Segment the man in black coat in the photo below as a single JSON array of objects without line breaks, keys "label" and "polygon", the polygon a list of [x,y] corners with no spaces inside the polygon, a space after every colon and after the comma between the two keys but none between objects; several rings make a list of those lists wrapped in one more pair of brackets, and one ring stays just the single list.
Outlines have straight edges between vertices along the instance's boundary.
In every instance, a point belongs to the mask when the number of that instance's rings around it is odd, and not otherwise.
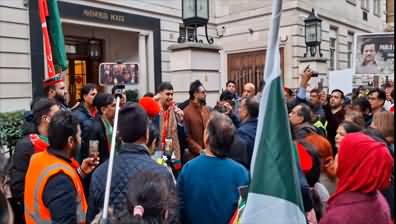
[{"label": "man in black coat", "polygon": [[250,164],[253,153],[256,134],[257,127],[258,123],[259,105],[255,97],[250,97],[246,98],[242,98],[240,105],[239,113],[240,113],[241,124],[237,131],[237,135],[245,142],[247,147],[248,161],[248,165],[250,170]]},{"label": "man in black coat", "polygon": [[48,146],[48,128],[50,120],[59,109],[59,107],[54,100],[49,100],[46,98],[40,98],[32,105],[32,113],[31,122],[33,126],[32,132],[25,136],[17,142],[15,151],[12,157],[12,163],[10,173],[10,186],[12,194],[11,204],[13,205],[16,223],[24,223],[24,193],[25,177],[31,156],[36,152],[45,150]]},{"label": "man in black coat", "polygon": [[100,163],[102,163],[108,159],[111,146],[111,139],[112,133],[113,121],[115,114],[115,109],[116,103],[113,95],[106,93],[99,93],[94,99],[93,103],[97,109],[98,114],[95,118],[91,119],[90,123],[83,129],[82,136],[82,147],[80,152],[81,158],[85,158],[90,156],[89,147],[90,141],[97,141],[98,145],[98,150],[100,159]]},{"label": "man in black coat", "polygon": [[[86,130],[89,128],[90,124],[95,117],[97,112],[96,108],[93,103],[94,99],[97,94],[96,84],[89,83],[85,85],[84,85],[82,89],[81,90],[80,101],[78,105],[78,106],[72,109],[73,113],[79,120],[79,122],[81,130]],[[89,146],[83,142],[81,151],[82,150],[87,150],[89,149],[83,147]],[[83,157],[77,157],[78,161],[82,161]]]}]

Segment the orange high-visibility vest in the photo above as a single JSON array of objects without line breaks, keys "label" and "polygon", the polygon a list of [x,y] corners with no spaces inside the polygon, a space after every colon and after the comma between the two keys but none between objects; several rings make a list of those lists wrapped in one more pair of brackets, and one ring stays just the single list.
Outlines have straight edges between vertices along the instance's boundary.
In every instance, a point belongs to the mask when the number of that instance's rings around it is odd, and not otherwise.
[{"label": "orange high-visibility vest", "polygon": [[25,219],[27,224],[40,223],[40,224],[51,223],[51,215],[49,210],[45,205],[43,201],[43,193],[46,185],[49,178],[61,172],[68,176],[72,180],[76,190],[76,195],[77,211],[76,211],[78,223],[86,223],[87,204],[82,183],[78,174],[74,168],[66,161],[48,153],[47,151],[42,151],[44,152],[35,153],[31,158],[25,180],[24,200],[25,212]]}]

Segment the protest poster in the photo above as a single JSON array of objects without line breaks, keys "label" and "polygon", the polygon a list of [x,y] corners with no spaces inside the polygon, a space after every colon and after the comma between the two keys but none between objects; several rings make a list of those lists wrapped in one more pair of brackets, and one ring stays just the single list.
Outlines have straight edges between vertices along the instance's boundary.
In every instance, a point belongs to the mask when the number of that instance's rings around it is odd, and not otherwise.
[{"label": "protest poster", "polygon": [[393,80],[394,68],[394,33],[372,33],[368,34],[357,34],[355,37],[354,51],[353,78],[353,86],[356,87],[360,86],[371,87],[381,87],[386,81]]}]

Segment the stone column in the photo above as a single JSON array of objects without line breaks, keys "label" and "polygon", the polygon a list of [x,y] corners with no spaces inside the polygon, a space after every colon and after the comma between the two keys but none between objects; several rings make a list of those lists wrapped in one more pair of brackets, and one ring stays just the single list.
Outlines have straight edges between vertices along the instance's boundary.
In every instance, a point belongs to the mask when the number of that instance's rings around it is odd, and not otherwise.
[{"label": "stone column", "polygon": [[138,81],[138,85],[139,97],[143,96],[148,90],[148,82],[147,63],[147,54],[146,39],[146,35],[143,33],[139,33],[138,49],[139,59],[139,66]]},{"label": "stone column", "polygon": [[219,97],[221,83],[220,70],[220,54],[219,52],[222,48],[218,46],[200,43],[186,42],[188,43],[177,44],[169,46],[170,54],[170,75],[168,76],[170,80],[165,80],[171,82],[174,88],[174,97],[177,102],[182,102],[189,98],[189,86],[192,81],[199,80],[202,82],[207,92],[206,102],[208,106],[214,106]]},{"label": "stone column", "polygon": [[154,58],[154,49],[153,32],[150,32],[147,37],[147,64],[146,62],[147,67],[146,74],[147,72],[148,82],[148,91],[155,93],[155,83]]}]

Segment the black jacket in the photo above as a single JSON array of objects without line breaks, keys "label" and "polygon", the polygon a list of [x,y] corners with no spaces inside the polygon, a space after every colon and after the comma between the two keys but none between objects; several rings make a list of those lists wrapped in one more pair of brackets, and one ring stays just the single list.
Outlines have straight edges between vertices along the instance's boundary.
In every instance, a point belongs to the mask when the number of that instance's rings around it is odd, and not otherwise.
[{"label": "black jacket", "polygon": [[85,107],[83,103],[80,103],[78,107],[73,110],[73,114],[78,117],[78,118],[80,122],[80,126],[84,124],[84,122],[85,122],[90,119],[93,118],[89,113],[87,109]]},{"label": "black jacket", "polygon": [[[158,164],[148,155],[147,146],[130,143],[123,143],[120,147],[114,159],[113,170],[110,195],[109,206],[113,208],[114,214],[116,214],[127,207],[127,203],[128,181],[131,176],[138,175],[143,171],[151,171],[168,177],[170,189],[177,190],[171,174],[166,167]],[[92,175],[88,205],[87,222],[90,223],[103,207],[106,184],[108,164],[108,160],[97,168]]]},{"label": "black jacket", "polygon": [[24,189],[25,177],[29,164],[31,156],[34,154],[35,150],[33,145],[31,142],[29,135],[27,135],[21,139],[17,142],[16,147],[14,153],[12,157],[12,163],[10,171],[10,182],[11,182],[10,186],[12,194],[14,201],[19,203],[23,203],[24,199]]},{"label": "black jacket", "polygon": [[235,135],[234,141],[231,147],[229,153],[228,151],[227,157],[230,158],[244,166],[247,170],[250,170],[250,162],[249,155],[246,143],[237,135]]},{"label": "black jacket", "polygon": [[[257,127],[258,123],[258,119],[256,118],[250,118],[241,124],[237,131],[238,136],[246,143],[247,151],[248,153],[249,165],[250,167],[250,163],[253,153],[255,140]],[[250,169],[249,167],[248,170]]]},{"label": "black jacket", "polygon": [[333,155],[335,155],[338,151],[338,150],[335,146],[335,141],[336,131],[339,125],[345,118],[345,112],[344,108],[334,114],[331,111],[331,109],[328,105],[326,108],[325,106],[326,119],[328,122],[326,129],[327,133],[327,138],[331,144],[333,148]]},{"label": "black jacket", "polygon": [[102,163],[108,159],[109,157],[109,151],[108,146],[111,141],[111,139],[107,139],[105,128],[105,127],[102,120],[100,116],[96,116],[96,118],[91,119],[85,122],[87,124],[83,127],[82,132],[82,140],[80,152],[80,158],[83,159],[87,158],[89,155],[89,141],[92,140],[98,140],[99,142],[99,151],[100,163]]}]

